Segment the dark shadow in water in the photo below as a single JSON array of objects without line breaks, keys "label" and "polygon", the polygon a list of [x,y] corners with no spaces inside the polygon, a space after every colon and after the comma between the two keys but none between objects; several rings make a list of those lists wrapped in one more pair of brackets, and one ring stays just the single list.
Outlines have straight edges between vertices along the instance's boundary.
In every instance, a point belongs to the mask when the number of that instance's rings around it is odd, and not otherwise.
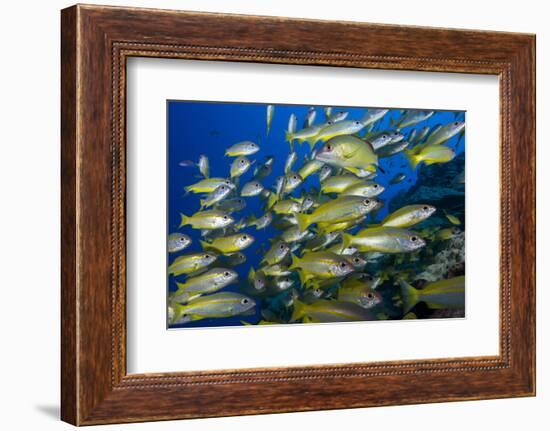
[{"label": "dark shadow in water", "polygon": [[36,410],[40,412],[44,415],[57,420],[60,418],[60,407],[57,405],[38,405],[34,407],[36,408]]}]

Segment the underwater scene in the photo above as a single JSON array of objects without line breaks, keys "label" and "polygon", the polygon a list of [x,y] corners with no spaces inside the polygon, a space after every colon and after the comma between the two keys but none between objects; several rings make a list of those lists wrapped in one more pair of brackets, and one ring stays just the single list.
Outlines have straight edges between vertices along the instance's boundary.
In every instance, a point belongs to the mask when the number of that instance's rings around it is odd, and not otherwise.
[{"label": "underwater scene", "polygon": [[214,327],[248,325],[344,322],[439,318],[460,318],[465,316],[465,112],[428,109],[292,105],[168,100],[167,105],[168,216],[167,221],[167,328]]}]

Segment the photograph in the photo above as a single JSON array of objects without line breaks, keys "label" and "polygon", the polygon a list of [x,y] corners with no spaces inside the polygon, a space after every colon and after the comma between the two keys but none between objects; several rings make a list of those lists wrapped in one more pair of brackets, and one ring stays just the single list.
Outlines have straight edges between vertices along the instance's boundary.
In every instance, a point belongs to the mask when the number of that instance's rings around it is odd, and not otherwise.
[{"label": "photograph", "polygon": [[177,328],[455,318],[465,318],[465,190],[466,112],[421,108],[330,106],[167,100],[167,286],[166,293],[168,329]]}]

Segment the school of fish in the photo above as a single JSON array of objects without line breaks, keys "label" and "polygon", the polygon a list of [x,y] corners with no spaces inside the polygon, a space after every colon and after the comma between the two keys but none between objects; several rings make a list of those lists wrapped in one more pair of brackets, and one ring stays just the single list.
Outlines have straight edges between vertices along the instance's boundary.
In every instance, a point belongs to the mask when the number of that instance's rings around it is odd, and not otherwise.
[{"label": "school of fish", "polygon": [[[184,192],[197,197],[197,207],[190,211],[181,211],[180,227],[198,230],[202,239],[197,243],[184,233],[170,231],[167,239],[169,259],[168,276],[174,278],[177,289],[168,293],[168,317],[170,325],[181,325],[198,320],[237,317],[244,325],[248,316],[261,314],[260,321],[253,324],[314,323],[377,320],[389,317],[380,309],[385,300],[379,290],[380,285],[388,280],[398,287],[400,294],[395,299],[402,310],[401,318],[414,318],[414,308],[419,302],[431,309],[464,308],[464,276],[450,277],[419,286],[406,274],[390,271],[372,273],[366,270],[368,262],[390,255],[414,261],[414,256],[431,242],[453,237],[452,227],[446,226],[436,230],[421,228],[423,222],[438,212],[456,227],[462,223],[458,217],[423,202],[403,206],[375,224],[372,216],[385,205],[381,195],[386,188],[376,182],[381,159],[403,153],[414,171],[433,164],[444,164],[454,159],[455,151],[445,143],[465,130],[464,121],[455,121],[430,128],[422,123],[434,115],[434,111],[404,110],[388,131],[377,127],[389,110],[368,108],[360,119],[350,119],[347,111],[327,107],[319,111],[312,106],[299,127],[298,115],[290,115],[283,145],[288,146],[288,156],[279,175],[273,172],[274,157],[254,158],[261,148],[259,143],[244,139],[225,148],[226,172],[211,172],[208,156],[204,155],[196,162],[188,161],[179,164],[183,167],[197,167],[201,178],[184,185]],[[248,277],[242,280],[235,268],[247,264],[245,250],[255,242],[254,230],[260,231],[272,225],[279,234],[262,247],[262,257],[258,266],[247,268]],[[261,199],[263,213],[256,216],[238,217],[249,199]],[[267,105],[265,134],[269,135],[276,110],[276,105]],[[306,191],[299,187],[310,176],[317,176],[318,188]],[[300,160],[295,149],[307,144],[307,158]],[[387,188],[404,181],[406,176],[401,173],[392,178]],[[247,172],[249,181],[240,181]],[[239,286],[228,291],[227,286]],[[406,133],[402,129],[414,127]]]}]

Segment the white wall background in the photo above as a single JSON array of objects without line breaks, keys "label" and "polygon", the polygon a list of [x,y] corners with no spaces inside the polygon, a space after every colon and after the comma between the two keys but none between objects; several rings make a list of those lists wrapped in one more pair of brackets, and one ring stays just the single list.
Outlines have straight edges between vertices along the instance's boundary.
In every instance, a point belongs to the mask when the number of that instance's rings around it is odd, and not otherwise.
[{"label": "white wall background", "polygon": [[[59,111],[59,10],[72,3],[58,0],[3,2],[0,17],[2,56],[0,71],[0,346],[0,404],[0,425],[2,429],[17,430],[21,429],[62,430],[71,427],[58,421],[59,399]],[[550,30],[545,2],[530,0],[518,2],[465,0],[456,2],[395,0],[386,2],[362,2],[358,0],[341,0],[334,2],[283,0],[180,0],[121,0],[113,2],[105,0],[100,3],[137,6],[356,21],[526,32],[537,33],[537,96],[538,184],[538,349],[538,396],[533,398],[273,415],[101,427],[95,429],[176,430],[261,430],[300,429],[333,430],[343,425],[347,428],[429,430],[460,430],[484,427],[505,431],[525,428],[544,429],[550,424],[549,319],[544,313],[550,304],[546,287],[550,280],[550,272],[543,267],[549,256],[550,227],[544,221],[550,217],[550,197],[545,185],[550,188],[550,170],[545,168],[550,162],[550,151],[544,143],[549,139],[550,127],[544,120],[550,117],[549,75]]]}]

